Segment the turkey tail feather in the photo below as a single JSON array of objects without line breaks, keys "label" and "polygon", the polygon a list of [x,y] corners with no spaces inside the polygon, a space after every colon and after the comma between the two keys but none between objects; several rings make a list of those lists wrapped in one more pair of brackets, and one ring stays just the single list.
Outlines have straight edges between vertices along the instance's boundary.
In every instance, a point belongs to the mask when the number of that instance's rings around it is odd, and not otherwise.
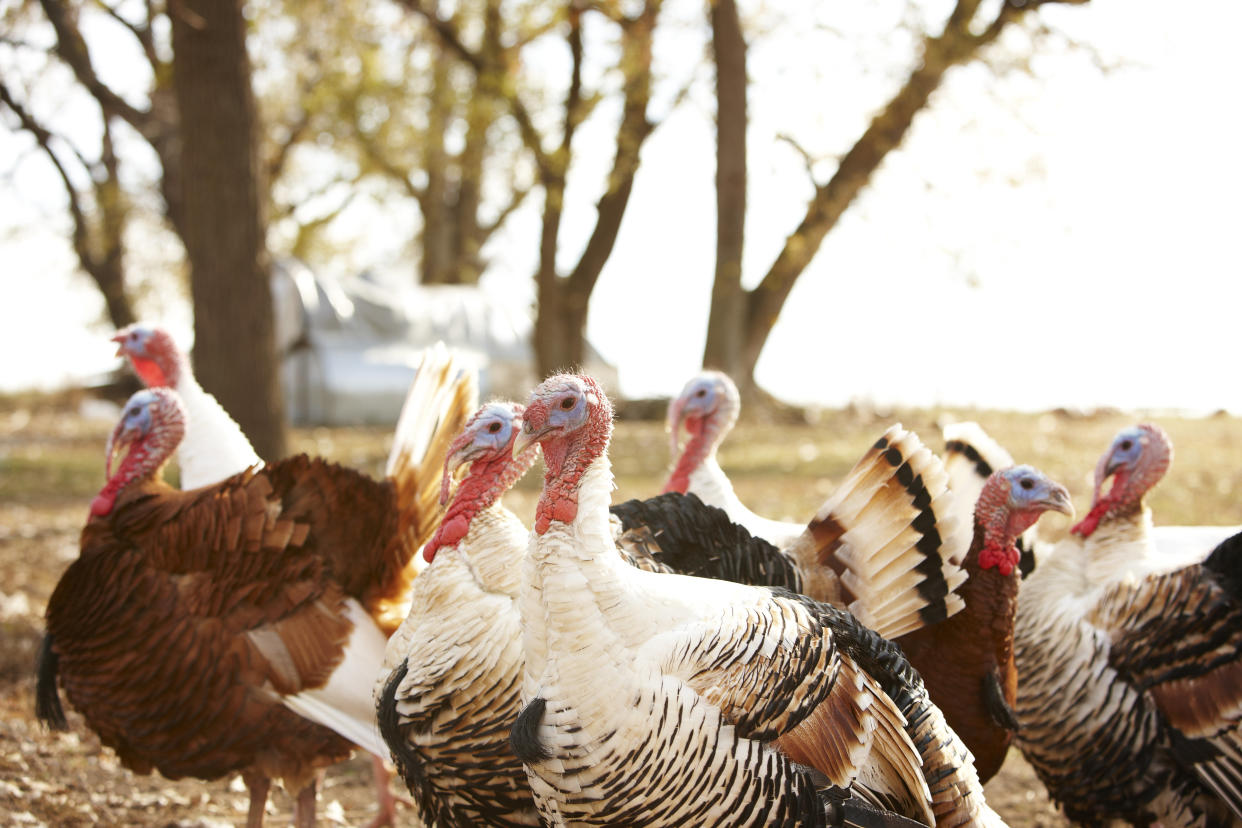
[{"label": "turkey tail feather", "polygon": [[68,725],[60,699],[57,685],[58,663],[58,656],[53,647],[53,638],[50,633],[45,635],[37,660],[36,716],[52,730],[66,730]]},{"label": "turkey tail feather", "polygon": [[440,342],[426,349],[416,377],[411,384],[396,425],[386,471],[395,488],[400,522],[397,534],[406,541],[398,547],[413,556],[406,560],[393,561],[402,577],[385,589],[385,594],[400,596],[396,604],[378,609],[380,625],[386,630],[395,629],[407,614],[408,605],[404,602],[409,593],[409,585],[422,558],[416,553],[430,538],[443,515],[444,507],[440,503],[440,485],[443,465],[449,446],[479,404],[476,372],[466,366]]},{"label": "turkey tail feather", "polygon": [[[956,591],[967,577],[960,565],[970,541],[968,526],[961,525],[943,464],[910,432],[895,424],[874,444],[825,503],[791,550],[805,571],[830,569],[838,581],[839,599],[856,617],[886,637],[894,638],[952,616],[964,606]],[[816,577],[807,577],[813,588]]]},{"label": "turkey tail feather", "polygon": [[623,533],[616,541],[636,566],[652,569],[669,568],[678,573],[759,586],[783,587],[796,592],[802,592],[802,582],[794,561],[764,539],[752,536],[743,526],[732,521],[724,510],[705,504],[695,495],[669,492],[644,500],[631,500],[612,506],[610,512],[621,521]]}]

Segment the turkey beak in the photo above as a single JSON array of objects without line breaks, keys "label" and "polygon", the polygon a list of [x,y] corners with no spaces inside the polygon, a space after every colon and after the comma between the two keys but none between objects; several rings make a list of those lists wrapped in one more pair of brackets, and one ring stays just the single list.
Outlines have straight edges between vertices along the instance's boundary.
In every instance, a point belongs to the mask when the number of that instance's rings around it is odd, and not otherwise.
[{"label": "turkey beak", "polygon": [[470,462],[477,456],[480,448],[469,444],[451,453],[446,459],[441,485],[440,504],[445,506],[449,502],[451,481],[456,477],[456,473],[461,467]]},{"label": "turkey beak", "polygon": [[127,356],[127,354],[124,343],[126,336],[127,335],[119,333],[110,338],[110,341],[117,343],[118,345],[116,356],[121,357]]},{"label": "turkey beak", "polygon": [[1092,502],[1092,508],[1100,501],[1104,485],[1108,478],[1116,474],[1124,464],[1114,461],[1111,453],[1101,457],[1097,464],[1094,475],[1094,488]]},{"label": "turkey beak", "polygon": [[523,419],[521,427],[516,436],[513,443],[512,454],[514,458],[520,457],[525,450],[538,441],[544,436],[553,430],[553,426],[547,425],[539,429],[534,428],[529,421]]},{"label": "turkey beak", "polygon": [[109,436],[106,446],[106,464],[105,469],[106,479],[111,479],[113,466],[117,455],[133,440],[133,435],[131,430],[125,427],[123,420],[117,425]]},{"label": "turkey beak", "polygon": [[683,397],[679,397],[670,405],[666,420],[666,429],[669,434],[669,440],[670,454],[675,457],[679,454],[682,418],[686,402]]},{"label": "turkey beak", "polygon": [[1058,484],[1054,484],[1048,496],[1041,501],[1044,506],[1050,511],[1058,512],[1067,516],[1072,520],[1075,516],[1075,511],[1068,491],[1065,487]]}]

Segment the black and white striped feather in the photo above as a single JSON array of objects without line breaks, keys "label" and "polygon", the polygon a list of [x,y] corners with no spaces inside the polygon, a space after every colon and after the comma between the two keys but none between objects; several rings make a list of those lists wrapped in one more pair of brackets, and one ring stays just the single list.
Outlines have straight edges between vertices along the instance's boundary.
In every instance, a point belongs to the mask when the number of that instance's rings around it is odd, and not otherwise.
[{"label": "black and white striped feather", "polygon": [[1073,591],[1074,563],[1057,554],[1040,567],[1021,591],[1015,652],[1021,677],[1017,710],[1021,726],[1015,740],[1051,793],[1071,818],[1089,825],[1122,818],[1139,824],[1154,819],[1173,826],[1242,825],[1242,537],[1237,535],[1220,545],[1203,563],[1139,578],[1122,579],[1084,594]]}]

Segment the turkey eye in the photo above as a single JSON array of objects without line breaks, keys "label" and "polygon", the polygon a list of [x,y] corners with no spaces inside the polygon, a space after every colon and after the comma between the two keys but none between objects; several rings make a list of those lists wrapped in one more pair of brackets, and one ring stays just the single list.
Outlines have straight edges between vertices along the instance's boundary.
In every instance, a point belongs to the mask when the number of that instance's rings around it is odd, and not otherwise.
[{"label": "turkey eye", "polygon": [[488,430],[489,433],[497,433],[501,428],[501,424],[497,422],[494,422],[489,425]]},{"label": "turkey eye", "polygon": [[568,397],[563,399],[560,406],[563,410],[568,410],[573,408],[575,403],[573,398]]},{"label": "turkey eye", "polygon": [[1020,482],[1020,486],[1025,490],[1031,490],[1034,486],[1034,481],[1028,478],[1023,478]]},{"label": "turkey eye", "polygon": [[695,394],[696,397],[702,397],[706,395],[706,390],[704,389],[699,389]]},{"label": "turkey eye", "polygon": [[1128,451],[1132,448],[1133,444],[1131,440],[1124,440],[1120,445],[1121,450]]}]

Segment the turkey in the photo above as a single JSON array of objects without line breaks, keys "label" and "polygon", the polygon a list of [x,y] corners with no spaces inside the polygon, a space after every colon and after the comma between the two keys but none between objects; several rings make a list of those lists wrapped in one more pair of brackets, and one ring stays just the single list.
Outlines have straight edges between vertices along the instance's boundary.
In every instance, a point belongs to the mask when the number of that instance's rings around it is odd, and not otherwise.
[{"label": "turkey", "polygon": [[1017,573],[1020,555],[1015,541],[1048,510],[1073,515],[1069,492],[1030,466],[1013,466],[990,474],[975,506],[974,537],[963,565],[970,576],[958,591],[964,601],[965,609],[941,623],[917,629],[896,639],[911,664],[918,670],[932,699],[943,710],[946,720],[974,755],[976,772],[984,783],[1000,770],[1016,727],[1014,712],[1018,678],[1013,657],[1013,639],[1019,580]]},{"label": "turkey", "polygon": [[[53,725],[64,726],[56,685],[58,675],[69,699],[100,737],[134,771],[209,778],[240,770],[251,792],[250,825],[260,824],[269,778],[281,777],[298,796],[299,821],[313,819],[316,769],[348,756],[351,741],[382,757],[388,753],[375,728],[369,690],[382,662],[386,637],[406,611],[414,554],[434,522],[407,480],[374,481],[362,474],[301,455],[236,475],[214,486],[179,492],[162,483],[161,472],[183,435],[187,413],[173,390],[153,387],[132,397],[108,443],[108,483],[93,501],[81,539],[81,555],[64,573],[47,605],[47,630],[39,672],[37,714]],[[447,408],[429,444],[435,445],[463,419],[456,413],[473,395],[473,378],[447,373],[434,380],[452,384],[456,408]],[[113,475],[114,451],[128,445],[129,452]],[[133,593],[145,596],[141,606],[128,599]]]},{"label": "turkey", "polygon": [[[968,525],[972,524],[974,507],[988,477],[995,471],[1015,465],[1012,456],[977,423],[968,421],[946,425],[941,432],[945,443],[944,464],[950,480],[949,487],[954,492],[959,518]],[[1048,546],[1037,540],[1035,526],[1018,536],[1015,545],[1020,554],[1019,569],[1023,579],[1034,569],[1038,556]]]},{"label": "turkey", "polygon": [[[740,395],[732,379],[720,371],[706,370],[695,376],[687,383],[678,397],[670,403],[667,419],[672,454],[676,459],[663,491],[693,492],[706,503],[723,508],[733,520],[745,527],[750,533],[783,548],[798,538],[806,528],[806,523],[777,521],[757,515],[741,502],[717,459],[718,448],[737,421],[740,411]],[[683,425],[690,436],[683,448],[680,444],[680,433]]]},{"label": "turkey", "polygon": [[[262,465],[241,428],[208,392],[203,391],[192,373],[188,359],[165,328],[145,323],[136,323],[117,331],[118,355],[128,358],[135,372],[148,387],[174,387],[188,410],[184,436],[177,452],[182,490],[215,484],[250,467]],[[410,505],[410,513],[426,516],[415,530],[418,538],[428,538],[440,513],[436,503],[439,488],[429,483],[439,478],[432,470],[443,456],[445,445],[473,407],[477,392],[473,380],[440,342],[426,349],[399,416],[386,470],[398,488],[397,502]],[[379,809],[374,825],[391,824],[395,818],[395,802],[388,788],[388,773],[383,764],[384,753],[375,757],[373,763]],[[336,727],[334,710],[311,699],[298,697],[299,712],[328,727]],[[405,605],[385,607],[384,628],[392,629],[404,617]],[[422,560],[414,558],[415,570]]]},{"label": "turkey", "polygon": [[648,502],[632,501],[612,507],[626,532],[622,542],[640,541],[659,548],[670,541],[712,538],[712,544],[701,544],[690,560],[684,551],[662,553],[662,559],[680,572],[764,586],[781,586],[845,609],[886,638],[894,638],[957,613],[964,604],[957,591],[967,575],[960,565],[969,545],[968,525],[951,516],[955,503],[941,462],[912,434],[898,424],[890,427],[867,451],[807,525],[781,550],[750,534],[744,524],[714,527],[728,512],[704,507],[696,496],[667,492]]},{"label": "turkey", "polygon": [[969,758],[898,648],[856,622],[848,613],[787,591],[635,569],[616,554],[608,505],[613,476],[606,452],[611,432],[611,404],[591,377],[558,374],[532,392],[515,452],[537,441],[543,449],[546,471],[519,595],[525,662],[522,711],[512,727],[511,744],[526,767],[539,812],[549,825],[787,825],[880,824],[890,815],[929,825],[1000,824],[984,801]]},{"label": "turkey", "polygon": [[1229,538],[1200,562],[1173,569],[1154,548],[1144,495],[1163,475],[1171,459],[1171,444],[1162,430],[1152,424],[1122,430],[1098,464],[1092,508],[1067,539],[1057,545],[1021,587],[1014,644],[1019,675],[1016,743],[1068,817],[1087,825],[1102,825],[1112,820],[1180,826],[1242,825],[1242,535]]},{"label": "turkey", "polygon": [[480,408],[453,443],[445,463],[443,483],[446,496],[451,474],[460,467],[469,466],[435,535],[423,550],[432,563],[414,582],[410,614],[390,640],[377,700],[377,715],[381,732],[427,826],[539,826],[539,819],[522,766],[508,748],[508,729],[519,711],[522,664],[520,625],[516,602],[528,531],[518,518],[500,503],[500,498],[533,463],[538,450],[533,446],[515,458],[512,451],[522,407],[497,401]]},{"label": "turkey", "polygon": [[138,322],[121,329],[111,338],[118,343],[117,355],[127,358],[136,374],[149,387],[167,387],[176,390],[187,410],[186,431],[177,455],[181,489],[192,489],[217,483],[245,469],[262,463],[242,430],[212,395],[204,390],[193,375],[189,360],[166,329],[160,326]]}]

